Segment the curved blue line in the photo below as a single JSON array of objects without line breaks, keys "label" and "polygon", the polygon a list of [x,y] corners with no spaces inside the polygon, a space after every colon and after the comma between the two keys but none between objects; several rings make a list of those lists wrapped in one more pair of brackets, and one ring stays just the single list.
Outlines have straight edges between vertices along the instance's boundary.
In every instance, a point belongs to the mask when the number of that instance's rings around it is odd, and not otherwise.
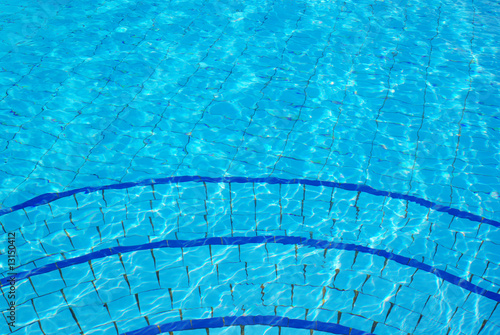
[{"label": "curved blue line", "polygon": [[302,237],[286,236],[264,236],[242,237],[214,237],[191,240],[168,240],[132,246],[122,246],[109,248],[90,253],[85,255],[45,265],[35,269],[19,273],[10,277],[0,279],[0,287],[9,285],[12,280],[15,282],[27,278],[89,261],[123,253],[161,248],[178,248],[195,247],[209,245],[235,245],[273,243],[287,245],[301,245],[319,249],[335,249],[351,251],[356,251],[380,256],[392,261],[428,272],[446,281],[469,291],[483,296],[490,299],[500,302],[500,294],[484,289],[466,280],[447,272],[410,258],[399,255],[380,249],[376,249],[354,244],[329,242],[325,240],[307,239]]},{"label": "curved blue line", "polygon": [[172,322],[159,325],[152,325],[139,329],[121,334],[122,335],[155,335],[168,332],[212,328],[218,328],[234,326],[241,326],[264,325],[274,327],[280,327],[300,329],[311,329],[333,334],[350,335],[375,335],[366,332],[338,324],[318,321],[312,321],[297,319],[291,319],[286,317],[276,316],[267,316],[257,315],[255,316],[231,316],[201,319],[195,319]]},{"label": "curved blue line", "polygon": [[378,196],[386,196],[396,199],[400,199],[416,203],[422,206],[458,217],[467,219],[474,221],[488,224],[496,227],[500,227],[500,222],[486,218],[470,213],[446,206],[441,205],[418,197],[385,191],[377,190],[371,187],[365,185],[305,179],[287,179],[270,177],[256,178],[234,177],[215,177],[217,178],[198,176],[178,176],[155,179],[148,179],[138,182],[131,182],[92,187],[88,187],[80,188],[59,193],[46,193],[14,206],[0,210],[0,216],[22,209],[29,207],[34,207],[49,203],[53,201],[79,193],[87,193],[109,189],[124,189],[139,186],[146,186],[158,184],[180,183],[187,182],[224,183],[256,183],[279,184],[300,184],[314,186],[321,186],[344,189],[345,190],[362,192]]}]

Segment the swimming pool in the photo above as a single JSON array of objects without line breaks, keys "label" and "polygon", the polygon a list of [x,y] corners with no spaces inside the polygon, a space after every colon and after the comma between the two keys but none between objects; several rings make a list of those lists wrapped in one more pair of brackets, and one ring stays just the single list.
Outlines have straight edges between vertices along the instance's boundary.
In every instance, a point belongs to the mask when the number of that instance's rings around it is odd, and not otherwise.
[{"label": "swimming pool", "polygon": [[252,1],[56,1],[8,0],[1,3],[0,160],[1,286],[2,334],[316,334],[500,334],[500,143],[499,54],[500,5],[492,1]]}]

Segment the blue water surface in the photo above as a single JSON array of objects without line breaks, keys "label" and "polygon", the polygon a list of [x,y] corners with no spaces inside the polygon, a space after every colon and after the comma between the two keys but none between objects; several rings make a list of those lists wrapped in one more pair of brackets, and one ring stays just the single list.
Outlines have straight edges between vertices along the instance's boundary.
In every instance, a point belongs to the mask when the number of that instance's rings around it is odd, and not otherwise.
[{"label": "blue water surface", "polygon": [[[486,0],[450,1],[407,0],[397,1],[172,0],[4,1],[0,5],[0,143],[1,307],[0,333],[5,334],[316,334],[415,334],[480,335],[500,334],[500,92],[499,88],[500,3]],[[16,245],[15,257],[8,258],[9,245]],[[11,318],[10,302],[15,304],[15,323]]]}]

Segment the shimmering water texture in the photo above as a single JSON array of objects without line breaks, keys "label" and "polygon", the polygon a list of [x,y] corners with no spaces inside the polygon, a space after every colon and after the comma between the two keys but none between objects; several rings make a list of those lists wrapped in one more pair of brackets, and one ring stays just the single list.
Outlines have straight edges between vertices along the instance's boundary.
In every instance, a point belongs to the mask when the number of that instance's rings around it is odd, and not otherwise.
[{"label": "shimmering water texture", "polygon": [[[301,335],[350,334],[406,335],[411,334],[500,335],[500,92],[499,87],[500,3],[486,0],[320,1],[94,0],[5,0],[0,3],[0,251],[0,311],[0,334],[50,334]],[[7,323],[10,276],[15,277],[16,326]],[[14,276],[7,268],[8,233],[15,233],[16,265]]]}]

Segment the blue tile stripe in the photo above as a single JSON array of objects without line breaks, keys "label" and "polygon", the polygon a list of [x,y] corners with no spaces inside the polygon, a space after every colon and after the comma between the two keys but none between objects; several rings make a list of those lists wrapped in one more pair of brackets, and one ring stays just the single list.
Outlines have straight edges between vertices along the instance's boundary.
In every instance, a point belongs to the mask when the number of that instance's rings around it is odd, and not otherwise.
[{"label": "blue tile stripe", "polygon": [[291,319],[286,317],[276,316],[266,316],[258,315],[256,316],[231,316],[201,319],[184,320],[157,325],[151,325],[146,327],[121,334],[122,335],[154,335],[168,332],[190,330],[212,328],[218,328],[234,326],[241,326],[264,325],[274,327],[280,327],[300,329],[310,329],[333,334],[352,335],[375,335],[352,328],[347,327],[340,324],[316,321],[312,321],[297,319]]},{"label": "blue tile stripe", "polygon": [[342,189],[350,191],[362,192],[378,196],[389,197],[396,199],[406,200],[437,211],[446,213],[457,217],[488,224],[496,227],[500,227],[500,222],[482,217],[477,215],[439,204],[420,198],[414,196],[380,190],[375,189],[366,185],[316,180],[302,179],[288,179],[269,177],[256,178],[234,177],[214,177],[192,176],[178,176],[155,179],[148,179],[138,182],[130,182],[101,186],[80,188],[59,193],[46,193],[22,203],[9,208],[0,209],[0,216],[29,207],[34,207],[46,204],[59,199],[81,193],[88,193],[110,189],[126,189],[138,186],[145,186],[161,184],[192,182],[219,183],[256,183],[279,184],[300,184],[314,186],[322,186]]},{"label": "blue tile stripe", "polygon": [[[45,265],[35,269],[19,273],[13,276],[16,281],[24,279],[93,260],[129,252],[162,248],[182,248],[195,247],[209,245],[237,245],[271,243],[287,245],[299,245],[306,246],[318,249],[334,249],[360,252],[374,255],[386,258],[387,260],[394,261],[403,265],[413,267],[432,274],[446,281],[469,291],[480,295],[495,301],[500,302],[500,294],[484,289],[468,281],[443,270],[438,269],[419,261],[380,249],[375,249],[360,245],[354,244],[330,242],[325,240],[307,239],[302,237],[288,236],[261,236],[247,237],[242,236],[238,237],[214,237],[191,240],[166,240],[150,243],[131,246],[121,246],[104,249],[81,256]],[[9,279],[14,278],[11,276],[0,279],[0,288],[9,284]]]}]

